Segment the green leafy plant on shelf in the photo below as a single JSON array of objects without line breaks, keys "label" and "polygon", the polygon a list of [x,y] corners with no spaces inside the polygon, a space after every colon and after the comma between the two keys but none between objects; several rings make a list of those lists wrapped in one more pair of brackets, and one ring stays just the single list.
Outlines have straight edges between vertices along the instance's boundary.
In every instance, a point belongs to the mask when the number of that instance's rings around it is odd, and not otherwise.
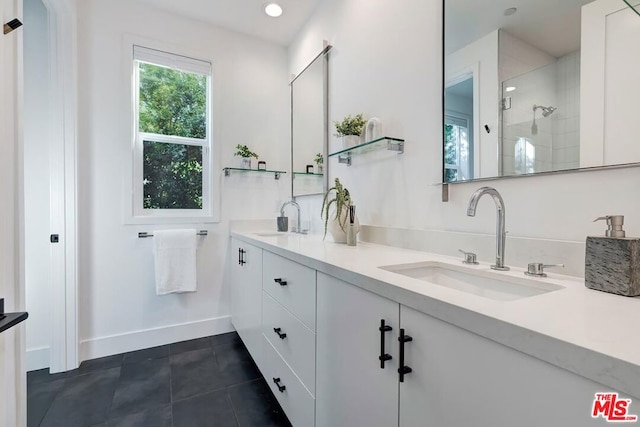
[{"label": "green leafy plant on shelf", "polygon": [[336,136],[339,137],[351,135],[355,135],[358,136],[362,134],[363,129],[367,122],[362,113],[352,116],[348,115],[341,121],[334,121],[334,125],[336,130]]},{"label": "green leafy plant on shelf", "polygon": [[255,154],[257,153],[251,151],[247,146],[248,145],[242,145],[238,144],[236,147],[236,151],[237,150],[234,154],[234,156],[245,158],[250,158],[252,157],[257,159],[259,154]]},{"label": "green leafy plant on shelf", "polygon": [[349,191],[340,183],[339,178],[335,178],[334,186],[328,189],[324,196],[321,211],[321,217],[324,221],[324,237],[326,237],[329,221],[331,218],[331,206],[335,204],[335,213],[332,220],[337,220],[342,230],[346,232],[346,226],[348,219],[349,208],[351,205],[351,197]]},{"label": "green leafy plant on shelf", "polygon": [[314,162],[318,165],[322,165],[324,161],[324,156],[321,154],[323,153],[317,153],[314,158]]}]

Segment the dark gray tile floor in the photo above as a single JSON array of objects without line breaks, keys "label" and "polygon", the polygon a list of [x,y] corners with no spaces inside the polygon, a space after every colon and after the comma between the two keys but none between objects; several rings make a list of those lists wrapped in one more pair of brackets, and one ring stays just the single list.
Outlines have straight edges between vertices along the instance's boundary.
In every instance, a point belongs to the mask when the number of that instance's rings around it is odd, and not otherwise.
[{"label": "dark gray tile floor", "polygon": [[50,375],[47,369],[28,373],[28,427],[206,427],[291,426],[237,334],[230,333],[122,354],[83,362],[78,369],[66,373]]}]

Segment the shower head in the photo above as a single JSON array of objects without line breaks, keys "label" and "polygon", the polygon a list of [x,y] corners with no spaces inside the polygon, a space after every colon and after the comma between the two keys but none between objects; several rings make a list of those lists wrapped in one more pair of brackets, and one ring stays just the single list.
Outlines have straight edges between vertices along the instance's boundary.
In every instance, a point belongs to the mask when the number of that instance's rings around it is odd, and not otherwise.
[{"label": "shower head", "polygon": [[556,107],[548,106],[550,107],[543,108],[543,112],[542,114],[545,118],[549,116],[554,113],[557,109]]},{"label": "shower head", "polygon": [[547,107],[536,105],[534,105],[533,107],[534,115],[535,118],[535,111],[539,109],[543,110],[542,111],[542,116],[545,118],[549,116],[554,113],[557,109],[556,107],[551,106]]}]

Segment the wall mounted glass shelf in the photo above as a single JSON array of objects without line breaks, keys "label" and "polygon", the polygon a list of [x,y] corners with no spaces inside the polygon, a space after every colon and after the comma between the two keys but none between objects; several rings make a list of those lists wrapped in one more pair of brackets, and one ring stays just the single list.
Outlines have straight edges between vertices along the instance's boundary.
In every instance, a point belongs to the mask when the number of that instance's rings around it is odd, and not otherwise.
[{"label": "wall mounted glass shelf", "polygon": [[324,174],[322,173],[316,173],[298,172],[294,172],[294,175],[299,176],[324,176]]},{"label": "wall mounted glass shelf", "polygon": [[350,167],[351,163],[351,159],[352,155],[362,154],[384,148],[388,150],[397,152],[399,154],[404,154],[404,140],[390,137],[382,137],[377,139],[370,141],[338,151],[329,154],[329,157],[338,157],[339,163],[343,163]]},{"label": "wall mounted glass shelf", "polygon": [[253,172],[256,173],[265,173],[274,174],[275,179],[279,181],[281,174],[286,174],[286,171],[271,170],[267,170],[251,169],[242,168],[224,167],[224,172],[225,176],[230,176],[231,171],[245,173]]}]

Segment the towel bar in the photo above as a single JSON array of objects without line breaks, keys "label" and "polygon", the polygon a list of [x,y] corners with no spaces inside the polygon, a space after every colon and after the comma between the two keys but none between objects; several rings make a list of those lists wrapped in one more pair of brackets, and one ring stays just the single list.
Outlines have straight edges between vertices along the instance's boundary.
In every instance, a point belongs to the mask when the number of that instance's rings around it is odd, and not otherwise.
[{"label": "towel bar", "polygon": [[[151,233],[143,232],[139,232],[138,235],[139,238],[145,238],[152,237],[155,236]],[[201,230],[197,232],[196,231],[196,235],[201,236],[206,236],[208,235],[208,231],[206,230]]]}]

